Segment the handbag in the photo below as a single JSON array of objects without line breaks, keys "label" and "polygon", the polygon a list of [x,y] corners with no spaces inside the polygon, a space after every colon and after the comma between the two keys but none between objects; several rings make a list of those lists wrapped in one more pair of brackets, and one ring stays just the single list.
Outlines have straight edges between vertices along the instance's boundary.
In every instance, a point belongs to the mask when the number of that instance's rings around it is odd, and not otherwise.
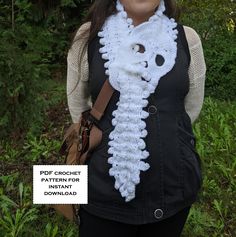
[{"label": "handbag", "polygon": [[[101,143],[102,137],[102,131],[99,127],[98,122],[102,118],[103,114],[114,91],[114,88],[110,84],[108,80],[106,79],[92,108],[89,109],[82,112],[78,122],[71,124],[69,128],[65,132],[62,143],[59,149],[59,153],[63,156],[65,156],[64,163],[67,165],[83,165],[90,156],[95,147]],[[55,209],[58,213],[63,215],[67,219],[79,225],[80,223],[80,219],[78,213],[80,206],[79,204],[51,204],[50,206]]]}]

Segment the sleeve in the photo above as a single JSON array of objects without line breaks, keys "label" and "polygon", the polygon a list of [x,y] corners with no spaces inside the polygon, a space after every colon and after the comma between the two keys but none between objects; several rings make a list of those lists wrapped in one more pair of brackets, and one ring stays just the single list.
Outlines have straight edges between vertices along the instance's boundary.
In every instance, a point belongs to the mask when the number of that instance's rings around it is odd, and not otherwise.
[{"label": "sleeve", "polygon": [[88,86],[88,73],[87,50],[86,46],[83,56],[82,54],[82,59],[80,62],[79,60],[81,53],[83,53],[82,49],[84,42],[80,36],[82,31],[86,25],[82,25],[76,34],[75,38],[78,38],[74,42],[71,48],[69,49],[67,57],[67,83],[66,87],[67,95],[67,101],[68,107],[73,123],[77,123],[78,122],[82,112],[87,109],[91,108],[91,99]]},{"label": "sleeve", "polygon": [[200,37],[199,36],[194,29],[190,28],[191,27],[184,26],[186,37],[188,42],[191,59],[189,68],[188,73],[189,74],[190,86],[189,91],[185,98],[185,108],[191,120],[191,124],[193,124],[199,116],[200,113],[203,105],[204,96],[205,92],[205,86],[206,68],[206,64],[205,62],[203,49]]}]

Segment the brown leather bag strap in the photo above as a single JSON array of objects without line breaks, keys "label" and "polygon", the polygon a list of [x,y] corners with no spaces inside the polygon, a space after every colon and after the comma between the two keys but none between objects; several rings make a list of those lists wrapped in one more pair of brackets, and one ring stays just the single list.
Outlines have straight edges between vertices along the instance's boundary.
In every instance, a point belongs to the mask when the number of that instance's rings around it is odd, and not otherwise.
[{"label": "brown leather bag strap", "polygon": [[[114,89],[110,84],[108,79],[106,79],[98,96],[91,110],[90,109],[90,114],[91,114],[93,118],[91,119],[100,120],[111,97],[114,91]],[[80,123],[78,122],[76,123],[72,123],[65,133],[62,144],[59,150],[60,154],[63,155],[65,154],[66,149],[68,145],[66,142],[66,141],[71,134],[72,134],[72,136],[74,131],[78,131],[80,127]]]},{"label": "brown leather bag strap", "polygon": [[103,85],[91,110],[90,113],[96,120],[100,120],[103,115],[104,112],[107,106],[114,91],[114,89],[109,82],[109,81],[110,80],[106,79]]}]

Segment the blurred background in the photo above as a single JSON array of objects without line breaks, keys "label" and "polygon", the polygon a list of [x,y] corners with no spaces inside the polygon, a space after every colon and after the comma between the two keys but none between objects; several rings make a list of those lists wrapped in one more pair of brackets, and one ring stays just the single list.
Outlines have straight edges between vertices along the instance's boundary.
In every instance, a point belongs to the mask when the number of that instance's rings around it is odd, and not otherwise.
[{"label": "blurred background", "polygon": [[[63,162],[58,153],[64,131],[72,122],[67,108],[66,89],[66,60],[67,52],[73,36],[91,4],[91,1],[79,0],[0,0],[0,236],[9,236],[72,237],[78,235],[76,227],[51,210],[47,209],[45,205],[32,205],[32,166],[38,164],[57,164]],[[180,23],[194,28],[201,38],[207,67],[204,104],[199,117],[193,126],[198,141],[197,149],[202,159],[205,173],[202,193],[192,209],[183,232],[183,237],[207,237],[236,236],[236,120],[236,1],[230,0],[178,0],[178,4],[181,10]]]}]

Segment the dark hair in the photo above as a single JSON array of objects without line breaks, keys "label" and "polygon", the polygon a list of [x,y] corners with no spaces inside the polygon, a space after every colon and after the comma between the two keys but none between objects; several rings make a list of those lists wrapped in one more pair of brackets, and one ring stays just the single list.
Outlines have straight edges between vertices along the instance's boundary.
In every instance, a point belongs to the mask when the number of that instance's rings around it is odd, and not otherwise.
[{"label": "dark hair", "polygon": [[[103,25],[107,17],[117,12],[116,7],[116,0],[95,0],[93,4],[92,4],[84,18],[81,23],[81,25],[87,22],[91,22],[90,26],[87,30],[83,31],[80,37],[84,37],[87,38],[85,45],[83,45],[82,54],[78,56],[80,60],[81,58],[84,53],[85,49],[90,41],[92,41],[94,37],[96,37],[97,34]],[[177,22],[180,16],[180,12],[179,8],[176,3],[176,0],[164,0],[166,9],[164,13],[164,14],[170,18],[174,18]],[[70,49],[74,42],[78,40],[78,36],[76,39],[75,36],[78,32],[78,28],[74,34],[73,33],[72,39],[73,39],[70,45]]]}]

